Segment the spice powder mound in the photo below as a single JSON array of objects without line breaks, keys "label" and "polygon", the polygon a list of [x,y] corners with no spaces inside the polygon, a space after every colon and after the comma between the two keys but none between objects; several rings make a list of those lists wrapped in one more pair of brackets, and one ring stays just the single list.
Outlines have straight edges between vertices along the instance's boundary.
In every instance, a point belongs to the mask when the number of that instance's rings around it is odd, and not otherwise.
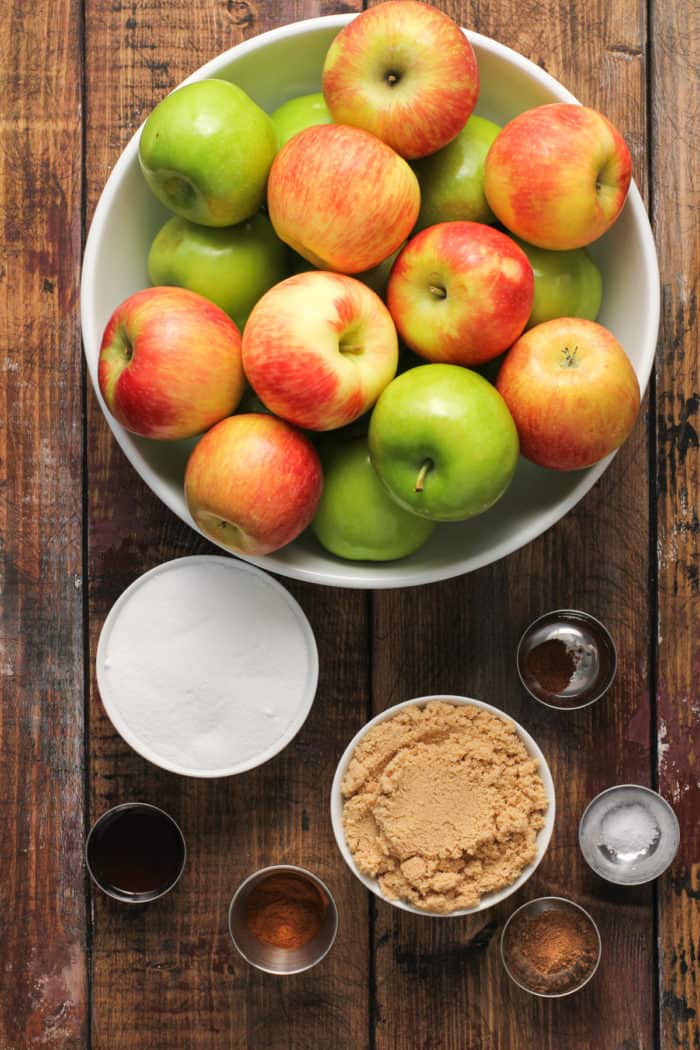
[{"label": "spice powder mound", "polygon": [[328,902],[318,888],[307,879],[293,873],[268,876],[252,888],[246,904],[246,923],[252,935],[262,942],[278,948],[292,950],[307,944],[321,930]]},{"label": "spice powder mound", "polygon": [[508,928],[504,945],[504,954],[509,970],[518,981],[533,992],[544,994],[561,994],[576,988],[586,979],[596,965],[599,952],[598,938],[592,924],[582,912],[569,908],[554,907],[533,916],[522,913],[514,918]]},{"label": "spice powder mound", "polygon": [[402,899],[419,908],[439,914],[476,906],[484,895],[510,886],[537,855],[536,833],[544,826],[548,802],[536,760],[532,759],[511,722],[475,706],[433,700],[424,706],[412,705],[368,731],[353,752],[341,786],[345,799],[343,822],[346,841],[360,871],[378,879],[381,891],[388,899]]}]

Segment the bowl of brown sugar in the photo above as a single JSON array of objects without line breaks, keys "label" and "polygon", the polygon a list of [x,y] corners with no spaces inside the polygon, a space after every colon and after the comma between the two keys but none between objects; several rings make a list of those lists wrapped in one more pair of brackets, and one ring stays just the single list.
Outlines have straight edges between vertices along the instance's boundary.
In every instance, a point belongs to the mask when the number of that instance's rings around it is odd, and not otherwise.
[{"label": "bowl of brown sugar", "polygon": [[557,897],[543,897],[525,903],[512,914],[504,927],[501,939],[501,955],[506,972],[519,987],[533,995],[549,998],[567,996],[583,988],[592,978],[598,967],[601,954],[601,941],[598,927],[587,911],[573,901]]},{"label": "bowl of brown sugar", "polygon": [[377,896],[403,910],[437,916],[458,916],[484,910],[504,900],[531,876],[547,850],[554,824],[555,796],[551,774],[541,749],[523,727],[497,708],[478,700],[458,696],[440,695],[414,699],[387,709],[368,723],[349,744],[338,765],[331,792],[331,820],[338,847],[354,875]]}]

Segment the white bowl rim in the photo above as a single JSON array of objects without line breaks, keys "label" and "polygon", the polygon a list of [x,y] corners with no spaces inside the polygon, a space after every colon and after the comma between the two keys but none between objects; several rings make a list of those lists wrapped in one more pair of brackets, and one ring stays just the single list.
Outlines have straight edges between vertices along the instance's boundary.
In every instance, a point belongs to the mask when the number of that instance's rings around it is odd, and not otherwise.
[{"label": "white bowl rim", "polygon": [[[335,840],[346,864],[363,885],[382,901],[407,912],[430,918],[454,918],[475,914],[495,906],[510,896],[528,881],[541,862],[550,844],[556,816],[556,795],[551,771],[542,750],[528,731],[511,716],[498,707],[478,699],[447,693],[437,693],[401,702],[382,711],[363,726],[355,735],[345,749],[338,763],[331,787],[330,804],[331,822]],[[343,801],[341,782],[356,746],[372,727],[394,716],[401,710],[411,706],[423,706],[432,701],[442,701],[459,706],[473,706],[499,716],[512,724],[532,757],[538,760],[539,770],[548,799],[548,807],[544,827],[539,830],[537,837],[537,855],[534,861],[525,868],[511,885],[481,898],[479,904],[471,908],[459,909],[446,913],[431,912],[414,906],[401,899],[391,900],[382,893],[377,880],[366,875],[358,869],[346,842],[342,822]]]},{"label": "white bowl rim", "polygon": [[[115,730],[130,747],[143,758],[162,769],[190,778],[209,779],[238,775],[257,767],[270,760],[287,746],[301,729],[312,707],[317,691],[319,670],[318,651],[313,631],[304,611],[296,600],[282,584],[267,573],[243,561],[220,555],[192,555],[172,559],[159,564],[137,577],[119,596],[110,609],[102,625],[96,651],[96,677],[98,692],[104,709]],[[103,673],[105,650],[110,630],[125,604],[136,590],[150,579],[183,564],[218,564],[228,570],[239,571],[263,580],[286,604],[298,623],[306,642],[309,661],[307,689],[297,712],[285,731],[279,738],[256,756],[230,766],[212,770],[183,766],[161,757],[155,749],[142,742],[129,726],[112,700],[109,686]]]},{"label": "white bowl rim", "polygon": [[[563,518],[594,486],[617,454],[612,454],[581,473],[581,478],[571,491],[553,507],[537,514],[537,520],[489,549],[487,554],[462,556],[443,566],[402,568],[400,562],[378,563],[359,570],[359,563],[353,563],[353,572],[345,572],[342,562],[321,570],[287,563],[272,554],[263,556],[235,555],[238,559],[290,578],[322,585],[361,589],[388,589],[426,584],[454,578],[494,563],[527,545]],[[137,158],[142,123],[127,144],[110,173],[94,211],[85,246],[81,276],[81,323],[86,361],[94,392],[109,427],[127,459],[156,496],[179,518],[210,542],[214,542],[199,529],[189,513],[183,514],[157,473],[131,443],[130,436],[111,415],[100,393],[97,375],[97,354],[89,355],[85,341],[91,325],[89,304],[93,301],[98,248],[122,174]],[[632,211],[640,235],[642,255],[651,297],[649,304],[650,323],[637,372],[641,393],[645,392],[654,364],[660,317],[660,278],[655,245],[648,217],[636,183],[632,180],[626,204]],[[177,85],[173,90],[200,79],[216,76],[233,60],[283,38],[327,28],[341,28],[358,16],[358,12],[315,17],[283,25],[241,42],[205,63]],[[467,29],[463,30],[473,45],[510,63],[557,97],[558,101],[580,104],[578,99],[555,78],[531,60],[494,39]]]}]

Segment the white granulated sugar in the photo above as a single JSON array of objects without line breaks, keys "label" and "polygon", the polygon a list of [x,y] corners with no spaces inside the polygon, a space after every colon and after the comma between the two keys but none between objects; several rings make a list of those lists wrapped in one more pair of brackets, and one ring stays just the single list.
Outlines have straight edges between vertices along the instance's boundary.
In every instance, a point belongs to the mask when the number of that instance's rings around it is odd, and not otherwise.
[{"label": "white granulated sugar", "polygon": [[312,645],[303,620],[274,583],[263,576],[222,564],[218,558],[195,558],[172,563],[141,581],[107,625],[98,652],[105,705],[113,709],[134,737],[164,761],[192,770],[214,771],[250,761],[275,745],[308,704],[312,672]]}]

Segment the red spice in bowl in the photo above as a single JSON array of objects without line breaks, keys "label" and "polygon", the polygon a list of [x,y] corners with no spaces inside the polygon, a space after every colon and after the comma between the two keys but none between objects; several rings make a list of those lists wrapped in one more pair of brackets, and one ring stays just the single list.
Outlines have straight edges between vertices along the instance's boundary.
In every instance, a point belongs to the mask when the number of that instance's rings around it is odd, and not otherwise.
[{"label": "red spice in bowl", "polygon": [[593,976],[598,965],[601,949],[600,939],[596,925],[586,911],[579,906],[562,898],[544,898],[526,903],[512,915],[504,928],[501,944],[503,962],[510,977],[526,991],[542,996],[563,996],[578,990]]}]

